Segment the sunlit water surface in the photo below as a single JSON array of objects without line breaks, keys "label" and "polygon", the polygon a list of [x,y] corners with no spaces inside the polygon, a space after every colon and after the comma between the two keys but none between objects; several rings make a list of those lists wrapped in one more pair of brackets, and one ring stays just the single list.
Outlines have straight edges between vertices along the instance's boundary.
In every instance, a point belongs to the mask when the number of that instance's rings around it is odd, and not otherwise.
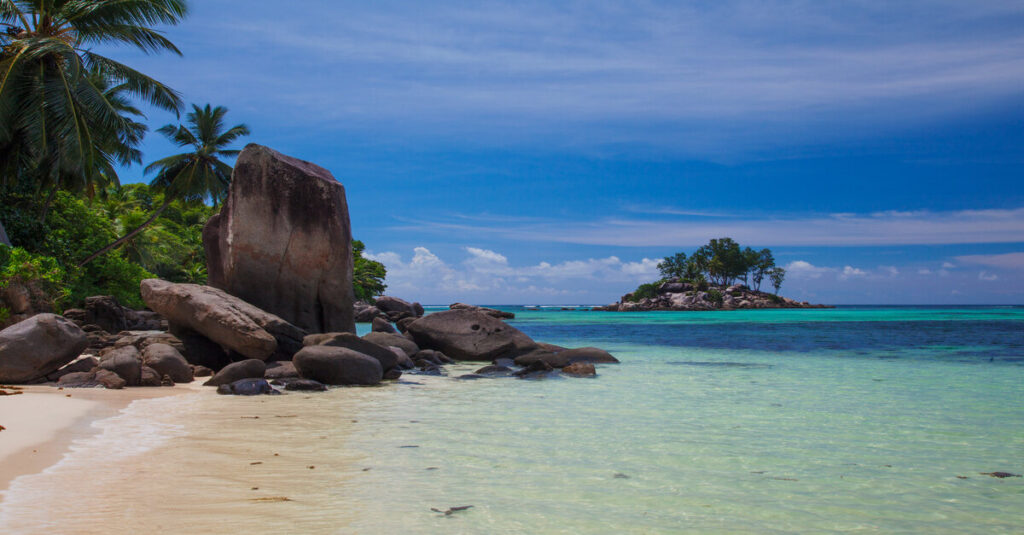
[{"label": "sunlit water surface", "polygon": [[[44,473],[17,479],[0,507],[0,526],[13,533],[138,533],[144,529],[209,534],[249,528],[274,533],[610,533],[873,531],[935,533],[1018,533],[1024,530],[1024,478],[996,479],[981,472],[1024,472],[1024,307],[971,308],[853,308],[826,310],[627,314],[516,308],[515,325],[536,339],[569,346],[599,345],[619,357],[623,364],[599,366],[597,379],[454,379],[477,365],[449,366],[448,377],[405,376],[399,384],[257,398],[223,397],[210,392],[135,402],[123,415],[97,423],[100,433],[77,443],[63,462]],[[446,515],[432,511],[467,505],[471,508]]]}]

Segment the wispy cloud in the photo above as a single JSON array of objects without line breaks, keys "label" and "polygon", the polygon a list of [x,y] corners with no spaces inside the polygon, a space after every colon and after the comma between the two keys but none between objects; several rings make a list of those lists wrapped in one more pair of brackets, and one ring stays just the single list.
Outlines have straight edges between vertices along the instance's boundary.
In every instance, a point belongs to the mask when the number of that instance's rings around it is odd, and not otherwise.
[{"label": "wispy cloud", "polygon": [[1018,270],[1024,270],[1024,252],[1017,252],[1013,253],[986,255],[971,255],[959,256],[954,259],[963,264],[984,266],[992,268]]},{"label": "wispy cloud", "polygon": [[[778,142],[780,131],[792,139],[804,125],[841,122],[848,128],[815,131],[814,135],[841,135],[859,124],[864,128],[895,127],[965,113],[1018,95],[1024,80],[1024,22],[1018,2],[941,2],[880,5],[872,2],[819,3],[777,0],[768,2],[727,1],[715,3],[635,2],[567,3],[563,2],[411,3],[396,2],[346,3],[342,9],[309,12],[252,5],[205,25],[202,5],[197,10],[194,35],[184,43],[196,48],[186,69],[205,76],[193,78],[197,93],[209,92],[212,81],[223,98],[285,117],[301,117],[304,124],[333,123],[347,127],[430,126],[430,136],[473,133],[472,140],[507,143],[511,137],[556,140],[562,145],[635,142],[692,148]],[[232,59],[198,53],[214,44]]]},{"label": "wispy cloud", "polygon": [[[1024,241],[1024,208],[1008,210],[972,210],[941,212],[920,211],[912,212],[884,212],[868,214],[846,214],[748,218],[716,218],[712,220],[684,221],[617,217],[591,221],[555,220],[517,224],[477,221],[470,224],[453,221],[417,221],[414,226],[401,226],[400,230],[417,229],[444,232],[459,230],[471,234],[504,237],[508,239],[600,245],[649,247],[658,246],[698,246],[713,237],[730,236],[742,243],[773,246],[866,246],[998,243],[1016,243]],[[1016,261],[1015,257],[1001,261]]]}]

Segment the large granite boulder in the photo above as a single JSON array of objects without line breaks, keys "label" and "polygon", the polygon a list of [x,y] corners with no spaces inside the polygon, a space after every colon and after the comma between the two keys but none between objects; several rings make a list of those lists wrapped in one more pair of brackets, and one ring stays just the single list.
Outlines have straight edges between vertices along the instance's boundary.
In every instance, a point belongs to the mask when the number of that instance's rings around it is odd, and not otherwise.
[{"label": "large granite boulder", "polygon": [[112,296],[94,296],[86,298],[84,307],[85,313],[85,323],[97,325],[109,333],[118,333],[128,329],[128,322],[126,316],[126,309]]},{"label": "large granite boulder", "polygon": [[362,301],[359,301],[354,304],[354,321],[361,323],[368,323],[373,321],[377,317],[385,317],[384,313],[375,306],[374,306]]},{"label": "large granite boulder", "polygon": [[36,381],[57,370],[78,357],[87,346],[88,342],[86,335],[79,327],[69,320],[53,314],[38,314],[0,331],[0,383],[24,383]]},{"label": "large granite boulder", "polygon": [[314,164],[286,156],[264,146],[250,144],[241,153],[234,167],[229,195],[220,213],[210,218],[202,234],[208,262],[209,283],[310,332],[354,332],[353,309],[351,230],[344,187],[326,170]]},{"label": "large granite boulder", "polygon": [[569,349],[553,352],[543,349],[535,350],[515,358],[515,364],[521,366],[528,366],[538,361],[542,361],[555,368],[561,368],[577,362],[592,363],[616,363],[620,361],[606,351],[595,347],[585,347],[583,348]]},{"label": "large granite boulder", "polygon": [[342,347],[318,345],[306,347],[294,356],[293,362],[300,376],[307,379],[312,379],[321,383],[331,385],[373,385],[379,383],[383,378],[383,370],[379,361],[373,357]]},{"label": "large granite boulder", "polygon": [[307,347],[316,345],[336,347],[343,347],[373,357],[379,361],[384,372],[398,365],[398,356],[387,347],[377,344],[351,333],[343,333],[329,333],[310,335],[304,339],[304,343]]},{"label": "large granite boulder", "polygon": [[149,307],[163,316],[177,329],[184,328],[199,333],[227,349],[248,358],[266,360],[272,356],[279,359],[287,359],[301,348],[305,332],[284,320],[224,291],[211,287],[192,284],[179,284],[157,279],[148,279],[141,282],[142,297]]},{"label": "large granite boulder", "polygon": [[408,325],[408,331],[420,348],[435,349],[456,360],[487,361],[503,357],[513,358],[537,349],[537,344],[522,332],[500,320],[480,311],[469,309],[456,309],[429,314]]}]

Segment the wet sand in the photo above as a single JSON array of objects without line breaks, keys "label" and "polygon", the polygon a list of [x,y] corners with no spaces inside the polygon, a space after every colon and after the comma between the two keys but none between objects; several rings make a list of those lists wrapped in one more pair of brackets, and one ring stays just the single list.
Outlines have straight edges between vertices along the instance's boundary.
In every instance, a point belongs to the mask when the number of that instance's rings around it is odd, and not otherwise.
[{"label": "wet sand", "polygon": [[16,395],[0,396],[0,425],[5,428],[0,434],[0,503],[12,481],[19,476],[38,473],[55,464],[67,453],[73,441],[95,435],[99,430],[92,426],[94,422],[112,417],[135,400],[168,396],[193,391],[190,385],[182,385],[175,388],[139,388],[112,390],[90,388],[80,389],[60,389],[50,386],[30,385],[4,389],[8,392],[23,392]]}]

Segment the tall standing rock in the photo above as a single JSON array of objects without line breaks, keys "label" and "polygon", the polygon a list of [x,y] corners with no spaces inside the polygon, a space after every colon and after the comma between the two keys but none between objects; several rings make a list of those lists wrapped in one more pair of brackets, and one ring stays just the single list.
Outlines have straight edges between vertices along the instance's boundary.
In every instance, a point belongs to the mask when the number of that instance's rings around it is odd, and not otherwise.
[{"label": "tall standing rock", "polygon": [[241,152],[234,169],[229,196],[221,212],[210,219],[203,232],[208,264],[209,285],[219,288],[310,332],[355,332],[353,309],[351,231],[344,187],[326,170],[314,164],[289,157],[263,146],[250,144]]}]

